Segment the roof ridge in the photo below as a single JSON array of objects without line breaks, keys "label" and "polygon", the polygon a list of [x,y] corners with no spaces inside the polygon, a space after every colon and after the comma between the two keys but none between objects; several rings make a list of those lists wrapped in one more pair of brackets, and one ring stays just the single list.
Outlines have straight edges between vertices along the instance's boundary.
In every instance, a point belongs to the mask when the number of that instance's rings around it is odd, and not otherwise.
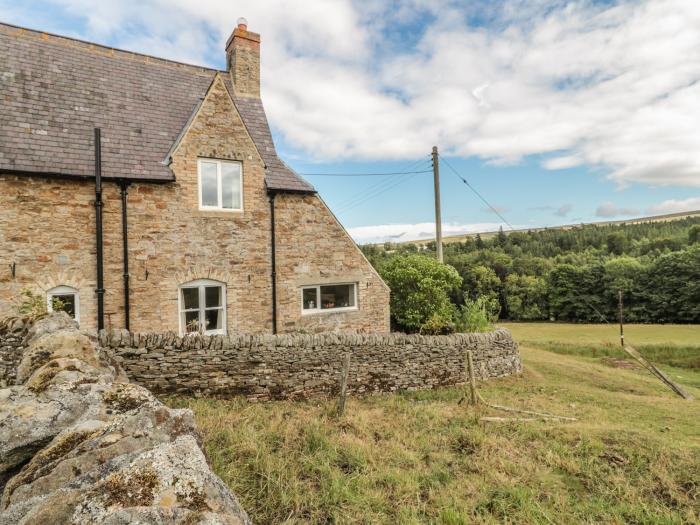
[{"label": "roof ridge", "polygon": [[[28,32],[32,38],[39,38],[43,40],[53,39],[53,43],[87,51],[102,51],[103,56],[116,56],[127,59],[135,59],[144,58],[142,63],[182,68],[180,69],[189,68],[200,70],[198,72],[208,74],[218,72],[225,73],[226,71],[215,68],[169,59],[143,53],[126,50],[77,38],[11,24],[0,21],[0,32],[4,32],[14,36],[27,36]],[[14,29],[15,33],[9,32]]]}]

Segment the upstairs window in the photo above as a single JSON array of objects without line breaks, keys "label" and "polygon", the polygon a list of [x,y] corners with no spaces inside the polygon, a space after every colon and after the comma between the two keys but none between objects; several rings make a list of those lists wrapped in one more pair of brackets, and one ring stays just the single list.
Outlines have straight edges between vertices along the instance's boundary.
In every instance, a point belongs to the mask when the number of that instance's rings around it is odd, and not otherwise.
[{"label": "upstairs window", "polygon": [[310,286],[302,288],[302,314],[308,314],[329,311],[336,311],[353,310],[357,309],[356,283],[344,283],[342,284],[337,284]]},{"label": "upstairs window", "polygon": [[79,313],[79,294],[77,289],[67,286],[59,286],[54,288],[53,288],[47,292],[47,308],[49,312],[60,311],[64,311],[79,323],[80,322]]},{"label": "upstairs window", "polygon": [[242,211],[243,207],[242,196],[242,164],[239,162],[208,159],[198,159],[199,194],[199,205],[201,210]]},{"label": "upstairs window", "polygon": [[207,335],[226,334],[226,303],[225,296],[226,288],[222,282],[201,279],[184,284],[180,287],[179,300],[180,330],[182,334],[197,333]]}]

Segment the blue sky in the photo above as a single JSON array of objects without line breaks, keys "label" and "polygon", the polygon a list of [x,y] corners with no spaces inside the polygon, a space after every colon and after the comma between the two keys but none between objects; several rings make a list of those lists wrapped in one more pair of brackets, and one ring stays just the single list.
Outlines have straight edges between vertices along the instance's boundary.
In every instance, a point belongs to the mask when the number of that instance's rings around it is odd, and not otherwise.
[{"label": "blue sky", "polygon": [[[262,33],[263,97],[278,147],[285,160],[300,173],[374,173],[429,169],[432,145],[515,227],[543,226],[700,209],[700,2],[673,0],[601,2],[522,0],[460,2],[455,0],[292,0],[246,1],[214,0],[131,0],[97,3],[85,0],[0,1],[0,20],[149,54],[222,68],[225,63],[223,47],[239,16],[246,16],[251,30]],[[358,242],[422,238],[434,232],[432,179],[429,173],[388,177],[308,177]],[[444,232],[454,233],[495,229],[502,222],[444,164],[441,170]]]}]

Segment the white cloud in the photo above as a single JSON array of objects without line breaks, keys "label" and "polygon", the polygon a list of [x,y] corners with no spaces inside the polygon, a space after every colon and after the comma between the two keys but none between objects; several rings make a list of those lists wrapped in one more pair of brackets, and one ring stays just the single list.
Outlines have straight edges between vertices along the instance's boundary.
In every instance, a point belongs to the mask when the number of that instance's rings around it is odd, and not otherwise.
[{"label": "white cloud", "polygon": [[570,204],[565,204],[561,206],[553,213],[557,216],[562,217],[566,217],[574,207]]},{"label": "white cloud", "polygon": [[[262,33],[264,98],[272,123],[289,144],[316,159],[384,159],[419,158],[435,143],[447,154],[480,157],[496,164],[518,163],[527,155],[538,155],[545,169],[565,169],[583,165],[599,168],[622,186],[634,182],[655,185],[700,186],[700,2],[684,0],[621,0],[617,3],[515,0],[469,3],[452,0],[406,0],[395,2],[372,0],[237,0],[131,0],[95,3],[90,0],[53,0],[74,15],[86,18],[89,38],[112,39],[132,49],[190,61],[223,63],[223,46],[239,15],[247,16],[250,29]],[[465,22],[476,15],[487,23],[474,27]],[[420,34],[400,33],[407,28]]]},{"label": "white cloud", "polygon": [[613,203],[608,201],[601,204],[597,207],[596,212],[596,217],[607,218],[622,216],[630,216],[639,215],[640,211],[639,209],[633,208],[618,207]]},{"label": "white cloud", "polygon": [[659,204],[650,207],[648,212],[652,214],[666,214],[690,211],[696,211],[700,210],[700,197],[693,197],[691,198],[678,200],[674,199],[666,200]]},{"label": "white cloud", "polygon": [[[349,228],[348,232],[357,243],[367,243],[391,241],[396,242],[435,238],[435,222],[426,222],[425,223],[373,225]],[[495,231],[501,226],[506,226],[499,223],[476,223],[472,224],[442,223],[442,230],[443,237],[462,234]]]}]

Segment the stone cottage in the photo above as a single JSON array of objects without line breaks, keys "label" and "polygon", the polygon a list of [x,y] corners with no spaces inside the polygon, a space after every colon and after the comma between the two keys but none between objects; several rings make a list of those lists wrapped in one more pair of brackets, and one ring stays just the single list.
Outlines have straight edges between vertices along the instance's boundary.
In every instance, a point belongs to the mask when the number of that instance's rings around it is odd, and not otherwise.
[{"label": "stone cottage", "polygon": [[333,330],[389,331],[389,290],[315,190],[277,156],[260,96],[260,37],[241,20],[225,46],[227,70],[189,65],[0,23],[0,318],[10,313],[22,289],[40,295],[50,309],[61,307],[77,319],[83,329],[120,328],[149,332],[260,333]]}]

